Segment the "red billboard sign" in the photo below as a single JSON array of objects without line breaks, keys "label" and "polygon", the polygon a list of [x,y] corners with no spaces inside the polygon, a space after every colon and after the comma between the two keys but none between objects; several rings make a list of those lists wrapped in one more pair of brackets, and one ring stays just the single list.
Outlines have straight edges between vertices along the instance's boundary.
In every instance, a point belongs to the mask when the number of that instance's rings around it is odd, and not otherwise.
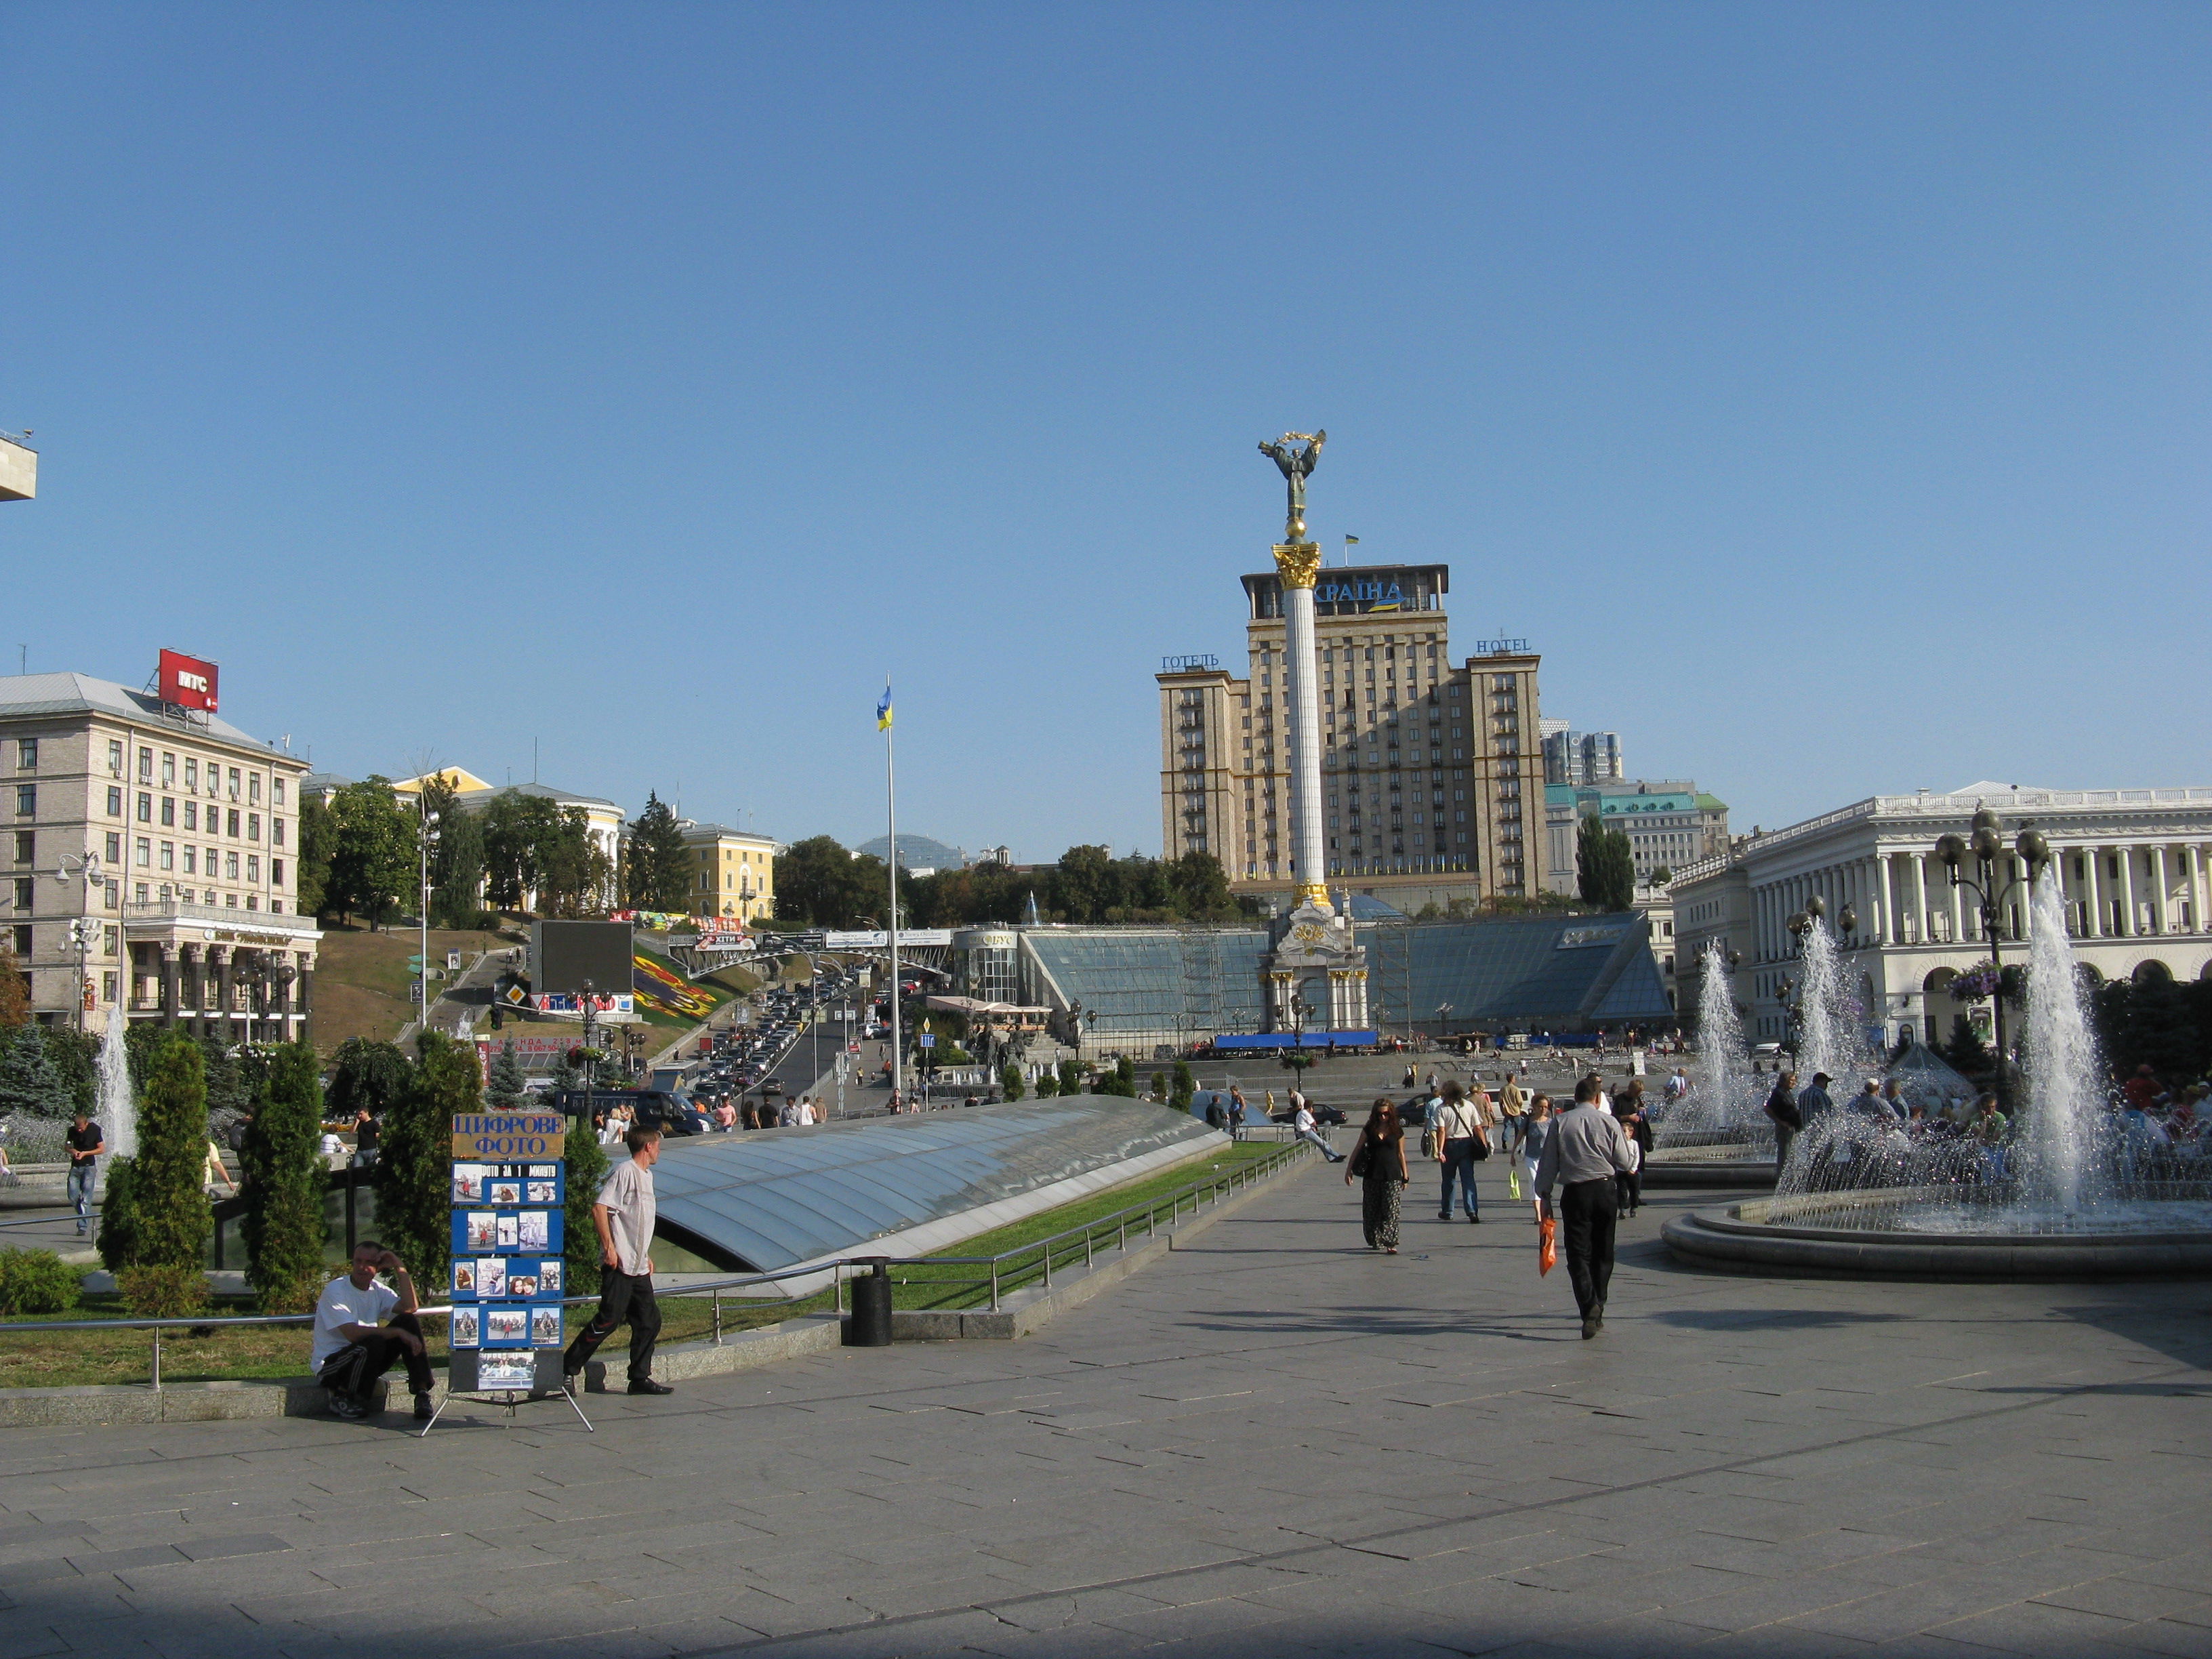
[{"label": "red billboard sign", "polygon": [[217,711],[218,666],[215,663],[186,656],[164,648],[159,653],[159,696],[164,703],[212,714]]}]

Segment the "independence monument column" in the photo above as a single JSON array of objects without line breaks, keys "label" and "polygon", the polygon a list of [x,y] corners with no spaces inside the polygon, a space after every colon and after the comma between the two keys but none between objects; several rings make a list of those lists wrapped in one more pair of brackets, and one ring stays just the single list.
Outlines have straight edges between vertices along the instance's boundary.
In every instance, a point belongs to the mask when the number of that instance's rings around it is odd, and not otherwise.
[{"label": "independence monument column", "polygon": [[1291,847],[1295,901],[1289,930],[1271,958],[1267,988],[1271,1029],[1279,1031],[1353,1031],[1367,1028],[1364,952],[1355,945],[1349,918],[1335,915],[1328,896],[1322,830],[1318,672],[1314,591],[1322,562],[1318,544],[1307,539],[1304,483],[1315,469],[1327,434],[1311,434],[1291,433],[1258,447],[1276,462],[1286,482],[1288,498],[1285,540],[1272,549],[1284,590],[1287,720],[1290,726]]}]

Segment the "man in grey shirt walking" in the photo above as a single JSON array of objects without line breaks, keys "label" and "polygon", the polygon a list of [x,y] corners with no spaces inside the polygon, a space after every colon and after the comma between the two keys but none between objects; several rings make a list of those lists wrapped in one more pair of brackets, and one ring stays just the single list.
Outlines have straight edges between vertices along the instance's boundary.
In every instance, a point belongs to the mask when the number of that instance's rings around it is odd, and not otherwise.
[{"label": "man in grey shirt walking", "polygon": [[654,1347],[661,1326],[653,1282],[649,1251],[658,1212],[651,1171],[660,1151],[660,1130],[632,1127],[625,1139],[631,1158],[616,1165],[602,1186],[592,1211],[604,1261],[600,1306],[571,1344],[563,1360],[564,1376],[573,1380],[612,1331],[627,1318],[630,1329],[628,1392],[632,1395],[666,1395],[674,1389],[650,1376]]},{"label": "man in grey shirt walking", "polygon": [[[1613,1260],[1617,1209],[1615,1175],[1628,1173],[1633,1166],[1627,1138],[1619,1121],[1599,1107],[1600,1080],[1593,1074],[1577,1083],[1575,1105],[1554,1121],[1537,1164],[1534,1189],[1547,1215],[1557,1217],[1564,1238],[1569,1276],[1582,1317],[1582,1339],[1594,1339],[1601,1327]],[[1555,1185],[1561,1189],[1556,1206],[1552,1200]]]}]

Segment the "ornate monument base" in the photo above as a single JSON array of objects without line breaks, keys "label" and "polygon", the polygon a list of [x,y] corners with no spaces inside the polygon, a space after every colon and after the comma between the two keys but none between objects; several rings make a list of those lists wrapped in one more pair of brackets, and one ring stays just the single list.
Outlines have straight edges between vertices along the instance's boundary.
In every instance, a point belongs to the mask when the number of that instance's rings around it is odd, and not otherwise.
[{"label": "ornate monument base", "polygon": [[1365,951],[1355,944],[1351,920],[1306,900],[1291,916],[1285,936],[1270,956],[1267,975],[1268,1028],[1272,1032],[1369,1030]]}]

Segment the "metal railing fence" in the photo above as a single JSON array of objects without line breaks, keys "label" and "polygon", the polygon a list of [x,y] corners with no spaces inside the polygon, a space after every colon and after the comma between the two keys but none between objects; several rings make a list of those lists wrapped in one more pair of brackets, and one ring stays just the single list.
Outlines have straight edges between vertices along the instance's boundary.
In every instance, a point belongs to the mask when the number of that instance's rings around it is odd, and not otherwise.
[{"label": "metal railing fence", "polygon": [[[951,1296],[988,1290],[989,1310],[1000,1312],[1003,1297],[1034,1281],[1049,1289],[1055,1269],[1064,1273],[1079,1255],[1085,1267],[1093,1264],[1103,1237],[1110,1234],[1117,1250],[1126,1250],[1133,1231],[1147,1242],[1159,1236],[1163,1223],[1171,1230],[1188,1206],[1191,1212],[1276,1174],[1313,1153],[1310,1144],[1294,1140],[1214,1176],[1185,1184],[1146,1202],[1127,1206],[993,1255],[899,1257],[860,1254],[763,1273],[737,1274],[659,1290],[660,1298],[710,1297],[713,1310],[712,1343],[725,1342],[724,1297],[735,1290],[830,1274],[834,1313],[843,1315],[848,1277],[884,1269],[985,1267],[986,1273],[963,1277],[902,1278],[905,1288],[940,1286]],[[150,1334],[150,1386],[161,1389],[161,1333],[183,1329],[201,1334],[226,1329],[311,1325],[316,1316],[310,1314],[142,1316],[104,1319],[0,1321],[0,1336],[55,1333],[143,1330]],[[454,1308],[447,1304],[417,1308],[417,1318],[450,1317]],[[596,1306],[598,1296],[562,1297],[562,1307]],[[64,1217],[40,1218],[50,1224]]]}]

